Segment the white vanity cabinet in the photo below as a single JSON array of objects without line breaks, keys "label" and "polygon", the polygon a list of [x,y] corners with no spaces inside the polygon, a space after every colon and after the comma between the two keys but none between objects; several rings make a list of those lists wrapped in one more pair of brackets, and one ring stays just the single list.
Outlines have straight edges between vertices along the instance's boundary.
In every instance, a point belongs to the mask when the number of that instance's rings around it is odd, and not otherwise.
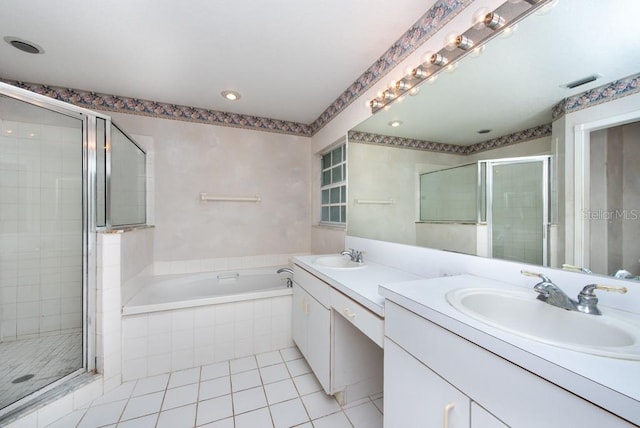
[{"label": "white vanity cabinet", "polygon": [[385,384],[384,421],[386,426],[501,428],[507,426],[527,428],[552,427],[586,427],[630,428],[634,425],[479,346],[388,300],[385,307]]},{"label": "white vanity cabinet", "polygon": [[327,394],[335,395],[339,402],[343,404],[382,392],[383,370],[383,319],[349,297],[337,291],[327,283],[296,264],[294,270],[292,327],[293,339]]},{"label": "white vanity cabinet", "polygon": [[297,266],[294,266],[293,300],[292,317],[293,321],[292,330],[293,339],[326,392],[331,394],[330,369],[330,320],[329,297],[329,286]]}]

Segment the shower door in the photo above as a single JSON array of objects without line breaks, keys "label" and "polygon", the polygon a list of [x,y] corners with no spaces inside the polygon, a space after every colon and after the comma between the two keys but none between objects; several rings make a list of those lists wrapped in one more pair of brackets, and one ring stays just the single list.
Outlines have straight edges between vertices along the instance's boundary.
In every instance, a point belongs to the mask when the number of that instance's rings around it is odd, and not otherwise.
[{"label": "shower door", "polygon": [[36,392],[85,367],[83,328],[84,322],[83,289],[86,239],[85,235],[83,161],[83,142],[87,119],[74,112],[64,112],[63,108],[53,103],[39,102],[40,106],[0,94],[0,415],[16,406],[17,401]]},{"label": "shower door", "polygon": [[508,159],[487,162],[487,170],[488,206],[487,221],[489,225],[489,249],[491,257],[547,266],[548,262],[549,190],[549,156]]}]

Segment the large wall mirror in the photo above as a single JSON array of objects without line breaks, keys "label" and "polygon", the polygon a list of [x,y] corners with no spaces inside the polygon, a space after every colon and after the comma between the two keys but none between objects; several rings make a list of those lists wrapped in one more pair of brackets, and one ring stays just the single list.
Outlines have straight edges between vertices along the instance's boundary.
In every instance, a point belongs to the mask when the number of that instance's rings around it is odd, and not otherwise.
[{"label": "large wall mirror", "polygon": [[640,1],[561,0],[550,12],[528,16],[508,37],[496,37],[487,44],[481,55],[464,57],[452,73],[442,72],[434,83],[423,83],[418,93],[379,111],[349,132],[348,155],[349,170],[348,235],[468,253],[554,267],[582,268],[596,273],[636,279],[640,274],[640,139],[640,125],[632,120],[614,129],[594,131],[590,140],[590,180],[585,188],[590,205],[584,211],[591,242],[590,258],[577,267],[566,251],[566,225],[575,221],[566,205],[573,192],[573,184],[565,183],[566,173],[574,169],[565,158],[566,148],[555,129],[560,118],[551,111],[563,100],[640,72],[639,26]]}]

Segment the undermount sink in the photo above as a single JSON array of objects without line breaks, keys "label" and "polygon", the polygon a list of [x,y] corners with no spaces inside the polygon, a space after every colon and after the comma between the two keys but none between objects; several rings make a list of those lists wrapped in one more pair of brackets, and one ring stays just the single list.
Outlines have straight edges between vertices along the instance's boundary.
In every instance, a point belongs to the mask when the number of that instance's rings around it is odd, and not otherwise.
[{"label": "undermount sink", "polygon": [[314,259],[313,263],[321,266],[338,269],[355,269],[367,267],[365,263],[360,263],[352,261],[349,256],[345,255],[327,255],[325,256],[320,256]]},{"label": "undermount sink", "polygon": [[558,308],[536,299],[536,292],[482,288],[464,288],[450,291],[445,295],[449,304],[462,313],[493,327],[527,338],[564,348],[602,356],[636,360],[640,359],[640,326],[621,319],[608,313],[598,316]]}]

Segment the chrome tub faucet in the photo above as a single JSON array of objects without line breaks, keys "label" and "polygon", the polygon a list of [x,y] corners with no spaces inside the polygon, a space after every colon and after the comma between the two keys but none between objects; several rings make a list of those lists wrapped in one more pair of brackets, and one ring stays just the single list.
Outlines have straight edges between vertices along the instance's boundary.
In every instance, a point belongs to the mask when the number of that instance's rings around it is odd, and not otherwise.
[{"label": "chrome tub faucet", "polygon": [[[294,272],[291,268],[285,267],[277,270],[276,274],[287,273],[293,276]],[[286,277],[286,280],[287,288],[292,288],[293,286],[293,282],[291,277]]]}]

